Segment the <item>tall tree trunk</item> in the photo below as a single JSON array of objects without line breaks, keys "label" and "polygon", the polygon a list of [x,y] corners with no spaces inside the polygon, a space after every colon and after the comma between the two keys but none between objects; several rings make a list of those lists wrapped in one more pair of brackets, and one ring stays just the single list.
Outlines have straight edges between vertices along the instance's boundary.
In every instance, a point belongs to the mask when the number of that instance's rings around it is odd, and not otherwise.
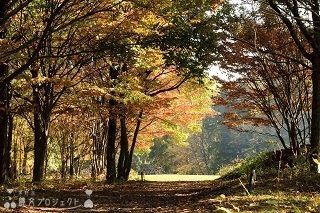
[{"label": "tall tree trunk", "polygon": [[23,175],[27,175],[28,171],[27,170],[27,161],[29,149],[28,150],[28,146],[24,141],[23,143],[24,148],[23,152],[22,167],[22,173]]},{"label": "tall tree trunk", "polygon": [[65,179],[66,177],[66,163],[65,159],[61,159],[61,163],[60,174],[62,179]]},{"label": "tall tree trunk", "polygon": [[97,160],[97,149],[98,131],[98,127],[97,122],[93,125],[92,130],[92,134],[91,132],[93,145],[92,149],[91,170],[91,179],[92,177],[95,181],[97,174],[97,167],[98,169]]},{"label": "tall tree trunk", "polygon": [[96,180],[97,172],[96,158],[95,160],[96,153],[95,150],[92,150],[91,161],[91,178],[94,180]]},{"label": "tall tree trunk", "polygon": [[62,135],[60,147],[60,159],[61,163],[60,174],[62,179],[65,179],[66,177],[66,169],[67,165],[66,152],[66,145],[67,147],[65,134],[63,131]]},{"label": "tall tree trunk", "polygon": [[[50,116],[50,111],[48,108],[48,104],[49,98],[46,90],[48,90],[47,85],[33,85],[33,89],[34,119],[34,155],[33,178],[32,182],[37,182],[42,181],[44,177],[47,146],[49,126]],[[38,72],[33,72],[32,75],[33,78],[37,77]]]},{"label": "tall tree trunk", "polygon": [[132,144],[130,150],[129,156],[125,164],[126,169],[125,172],[125,179],[128,180],[131,168],[133,155],[135,147],[137,140],[138,134],[140,130],[142,116],[143,114],[142,110],[141,112],[139,112],[138,118],[135,129],[132,141]]},{"label": "tall tree trunk", "polygon": [[74,175],[74,153],[75,149],[74,147],[75,143],[74,145],[75,141],[73,140],[75,139],[74,135],[72,132],[71,137],[69,143],[70,143],[69,156],[69,163],[70,161],[69,168],[69,173],[70,177],[73,177]]},{"label": "tall tree trunk", "polygon": [[299,145],[297,135],[295,123],[291,121],[289,132],[289,136],[291,143],[292,147],[291,148],[293,152],[294,155],[296,156],[300,154]]},{"label": "tall tree trunk", "polygon": [[116,172],[115,159],[116,151],[115,147],[116,137],[116,128],[117,124],[116,119],[115,117],[110,117],[109,120],[108,124],[109,128],[108,131],[107,150],[107,175],[106,177],[107,183],[114,183],[116,178]]},{"label": "tall tree trunk", "polygon": [[129,156],[129,151],[128,149],[129,147],[127,133],[126,121],[124,116],[123,115],[120,119],[121,132],[120,133],[120,152],[118,161],[118,165],[117,170],[118,168],[118,174],[117,179],[122,180],[126,180],[126,167],[125,165],[128,160]]},{"label": "tall tree trunk", "polygon": [[[115,164],[116,146],[115,148],[116,140],[117,120],[117,111],[116,113],[117,102],[112,96],[109,101],[109,111],[108,132],[107,145],[106,149],[107,155],[106,153],[107,161],[107,172],[106,177],[107,183],[114,183],[116,179],[116,162]],[[115,81],[118,77],[118,70],[114,68],[111,65],[109,72],[111,79]],[[115,95],[114,91],[113,93],[112,91],[111,95]]]},{"label": "tall tree trunk", "polygon": [[[314,57],[312,63],[313,67],[312,78],[313,87],[312,106],[312,110],[311,131],[311,137],[310,141],[311,145],[311,150],[312,154],[317,156],[319,155],[320,135],[320,54],[314,54]],[[316,167],[317,165],[311,160],[310,162],[312,163],[312,168],[311,166],[312,171],[316,171]]]},{"label": "tall tree trunk", "polygon": [[21,175],[22,173],[22,146],[23,148],[21,141],[21,139],[19,139],[19,146],[18,144],[19,150],[19,161],[18,159],[19,165],[18,163],[19,167],[18,165],[18,172],[17,170],[18,173],[16,174]]},{"label": "tall tree trunk", "polygon": [[9,178],[13,180],[17,177],[13,174],[15,174],[16,164],[12,164],[11,155],[12,145],[13,139],[12,141],[13,131],[13,117],[11,113],[10,112],[8,120],[9,119],[8,136],[8,151],[9,151],[7,155],[7,169],[9,172]]},{"label": "tall tree trunk", "polygon": [[[10,169],[10,148],[11,144],[10,139],[10,114],[9,110],[10,106],[10,82],[0,87],[0,185],[8,181],[10,174],[9,167]],[[8,9],[9,0],[1,1],[0,14],[0,20],[4,19]],[[0,61],[0,78],[8,75],[8,67],[6,63]],[[0,39],[6,38],[6,29],[5,24],[7,23],[3,23],[0,27]]]},{"label": "tall tree trunk", "polygon": [[47,147],[48,126],[48,124],[43,117],[39,111],[34,113],[34,128],[35,126],[34,133],[34,157],[33,178],[33,182],[38,182],[43,180],[44,176],[45,163]]},{"label": "tall tree trunk", "polygon": [[91,136],[93,141],[92,156],[92,175],[91,173],[92,178],[94,178],[98,175],[102,174],[105,168],[106,143],[108,128],[108,123],[107,121],[101,122],[102,121],[97,121],[93,126]]},{"label": "tall tree trunk", "polygon": [[[10,149],[11,145],[10,138],[11,138],[10,133],[12,134],[12,131],[10,131],[10,125],[12,125],[10,121],[10,85],[8,84],[1,88],[0,89],[0,184],[2,184],[9,180],[10,157]],[[8,67],[5,63],[1,63],[0,66],[0,77],[5,76],[8,74]]]},{"label": "tall tree trunk", "polygon": [[45,179],[47,175],[49,160],[50,156],[48,155],[51,154],[47,151],[46,150],[45,160],[44,173],[44,177],[43,178]]}]

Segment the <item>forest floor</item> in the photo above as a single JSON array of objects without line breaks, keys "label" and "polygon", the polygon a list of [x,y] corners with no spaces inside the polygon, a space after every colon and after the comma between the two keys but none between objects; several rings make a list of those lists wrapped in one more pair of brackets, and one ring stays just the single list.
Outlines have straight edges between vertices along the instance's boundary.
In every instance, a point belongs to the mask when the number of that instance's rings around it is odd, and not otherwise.
[{"label": "forest floor", "polygon": [[[205,212],[320,212],[320,185],[316,184],[309,188],[305,187],[306,183],[299,180],[279,180],[271,177],[258,179],[257,184],[251,196],[247,195],[239,179],[231,180],[227,181],[225,180],[182,182],[163,182],[133,181],[111,185],[103,184],[103,182],[88,183],[77,181],[67,182],[51,181],[39,186],[33,186],[29,183],[12,186],[13,192],[4,187],[1,188],[0,197],[0,212],[110,212]],[[21,202],[25,201],[25,206],[19,208],[19,197],[25,197],[25,200],[20,199]],[[16,208],[10,209],[3,208],[9,204]],[[84,208],[84,204],[88,207],[93,208]]]}]

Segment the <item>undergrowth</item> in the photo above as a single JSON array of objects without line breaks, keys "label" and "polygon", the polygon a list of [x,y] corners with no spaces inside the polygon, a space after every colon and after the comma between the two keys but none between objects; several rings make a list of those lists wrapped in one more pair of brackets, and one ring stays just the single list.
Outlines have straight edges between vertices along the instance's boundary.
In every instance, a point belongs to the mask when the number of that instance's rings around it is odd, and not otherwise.
[{"label": "undergrowth", "polygon": [[275,162],[271,162],[271,153],[260,153],[252,157],[246,159],[238,160],[229,165],[225,166],[220,169],[218,173],[221,177],[220,179],[233,179],[243,177],[248,175],[252,169],[256,170],[257,175],[265,175],[266,173],[271,174],[275,174],[277,171],[277,166]]},{"label": "undergrowth", "polygon": [[294,180],[298,182],[305,182],[312,183],[311,185],[320,187],[320,174],[316,174],[310,171],[310,164],[306,156],[299,156],[293,159],[293,166],[283,165],[281,161],[274,160],[272,151],[267,153],[261,153],[257,155],[247,159],[239,160],[230,165],[221,168],[218,174],[222,177],[219,179],[230,179],[243,178],[248,176],[252,169],[255,169],[257,177],[269,177],[278,179],[283,179]]},{"label": "undergrowth", "polygon": [[[220,173],[221,179],[226,180],[239,178],[239,180],[225,181],[221,181],[228,183],[235,183],[237,187],[230,185],[230,189],[235,189],[227,195],[228,199],[227,201],[222,200],[218,197],[211,200],[214,205],[219,206],[227,207],[231,210],[236,210],[242,212],[309,212],[316,213],[320,212],[320,175],[310,171],[310,165],[306,156],[300,156],[293,159],[293,164],[290,166],[276,160],[272,152],[268,153],[261,153],[251,158],[242,160],[235,162],[231,165],[221,168]],[[252,169],[255,169],[257,177],[255,185],[249,195],[243,188],[248,186],[248,175]],[[239,184],[242,181],[244,185]],[[230,207],[230,203],[234,204]],[[233,208],[234,205],[238,208]]]}]

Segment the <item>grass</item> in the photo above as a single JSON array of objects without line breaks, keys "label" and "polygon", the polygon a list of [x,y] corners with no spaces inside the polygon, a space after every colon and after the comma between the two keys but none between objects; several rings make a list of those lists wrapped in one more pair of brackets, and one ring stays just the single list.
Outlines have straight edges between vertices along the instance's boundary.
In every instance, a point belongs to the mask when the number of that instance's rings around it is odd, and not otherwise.
[{"label": "grass", "polygon": [[217,196],[212,198],[208,200],[212,205],[218,207],[223,207],[232,210],[243,212],[266,212],[298,212],[312,212],[316,213],[320,211],[319,200],[320,202],[320,195],[316,194],[313,194],[294,192],[268,191],[258,189],[251,197],[244,194],[235,194],[223,196]]},{"label": "grass", "polygon": [[215,175],[188,175],[170,174],[162,174],[158,175],[145,175],[145,180],[148,181],[166,182],[179,181],[210,181],[218,179],[221,176]]},{"label": "grass", "polygon": [[[230,192],[222,192],[227,196],[220,197],[220,196],[209,199],[210,203],[215,206],[222,207],[226,207],[233,210],[240,209],[240,212],[309,212],[320,213],[320,174],[315,174],[309,171],[309,163],[303,155],[294,160],[294,167],[284,166],[284,168],[279,169],[279,162],[273,160],[272,156],[267,153],[262,153],[251,158],[229,165],[222,169],[219,173],[222,177],[221,181],[228,184],[231,190]],[[234,184],[238,182],[240,177],[242,181],[247,187],[248,175],[252,168],[255,168],[257,176],[256,185],[251,195],[247,195],[243,188],[239,187],[233,187],[227,182],[230,181]]]}]

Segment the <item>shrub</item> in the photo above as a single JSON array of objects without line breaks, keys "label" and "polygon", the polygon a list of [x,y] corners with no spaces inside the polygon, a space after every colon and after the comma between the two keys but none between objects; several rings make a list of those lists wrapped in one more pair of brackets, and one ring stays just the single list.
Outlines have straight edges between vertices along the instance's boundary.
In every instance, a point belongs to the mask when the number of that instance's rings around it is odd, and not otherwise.
[{"label": "shrub", "polygon": [[272,174],[276,173],[277,169],[276,164],[277,163],[272,160],[272,153],[268,152],[263,152],[265,153],[260,153],[252,157],[246,159],[240,160],[237,161],[230,165],[222,167],[219,171],[219,173],[218,174],[222,177],[219,179],[232,179],[241,177],[249,174],[252,169],[255,169],[258,175],[263,175],[267,173],[269,174],[272,173]]}]

